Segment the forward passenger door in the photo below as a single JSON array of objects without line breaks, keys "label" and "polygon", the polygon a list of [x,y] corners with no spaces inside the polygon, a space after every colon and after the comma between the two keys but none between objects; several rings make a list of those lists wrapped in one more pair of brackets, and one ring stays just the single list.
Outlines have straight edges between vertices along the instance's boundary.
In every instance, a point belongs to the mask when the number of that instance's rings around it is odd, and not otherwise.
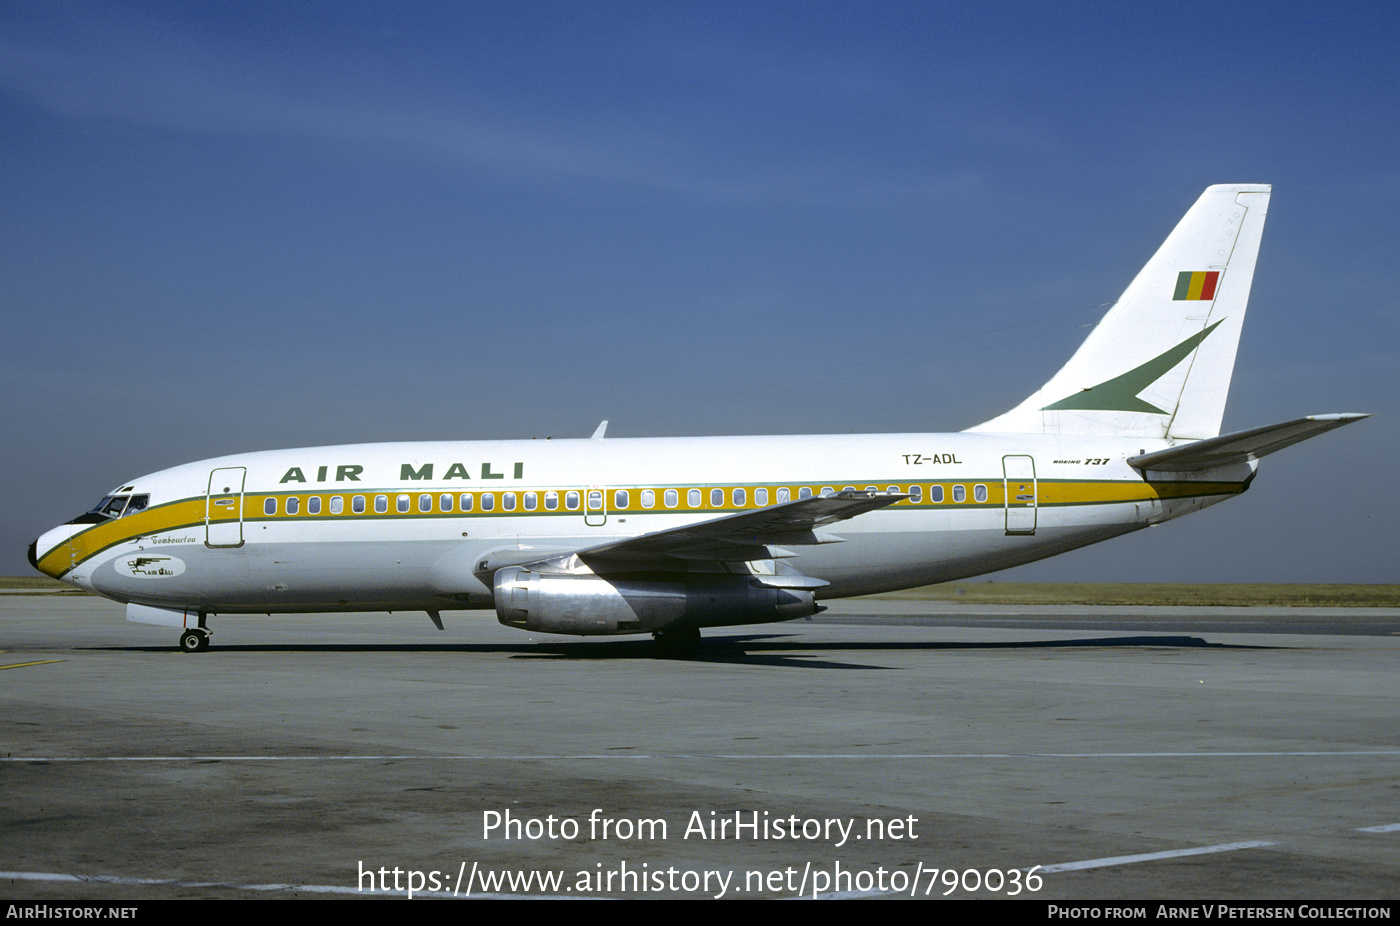
[{"label": "forward passenger door", "polygon": [[206,500],[206,545],[210,547],[240,547],[243,543],[243,498],[246,467],[230,467],[212,470],[209,478]]}]

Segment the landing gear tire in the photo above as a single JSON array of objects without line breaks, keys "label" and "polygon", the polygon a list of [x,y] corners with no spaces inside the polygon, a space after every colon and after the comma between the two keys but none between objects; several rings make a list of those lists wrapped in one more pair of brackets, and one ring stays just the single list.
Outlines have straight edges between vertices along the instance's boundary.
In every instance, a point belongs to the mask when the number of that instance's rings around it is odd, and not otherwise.
[{"label": "landing gear tire", "polygon": [[206,651],[209,647],[209,634],[193,629],[189,629],[182,634],[180,640],[180,647],[183,652],[191,653]]},{"label": "landing gear tire", "polygon": [[654,636],[659,654],[664,658],[684,658],[694,654],[700,643],[701,635],[699,628],[679,628],[675,629],[655,632]]}]

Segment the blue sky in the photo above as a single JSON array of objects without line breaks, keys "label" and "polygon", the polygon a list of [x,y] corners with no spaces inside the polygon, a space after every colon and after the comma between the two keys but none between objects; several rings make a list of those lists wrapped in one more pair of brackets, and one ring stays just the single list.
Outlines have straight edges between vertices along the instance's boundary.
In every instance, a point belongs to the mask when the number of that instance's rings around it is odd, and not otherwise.
[{"label": "blue sky", "polygon": [[0,303],[4,319],[1,466],[13,495],[0,527],[0,573],[27,574],[24,545],[128,478],[191,460],[252,449],[379,440],[586,436],[605,417],[614,436],[961,430],[1012,407],[1057,369],[1207,184],[1268,181],[1275,191],[1225,424],[1234,430],[1324,411],[1367,411],[1378,417],[1269,458],[1248,495],[1174,524],[1002,575],[1000,579],[1397,582],[1388,528],[1400,498],[1387,463],[1400,457],[1396,409],[1400,208],[1399,6],[1379,3],[142,3],[9,2],[0,7]]}]

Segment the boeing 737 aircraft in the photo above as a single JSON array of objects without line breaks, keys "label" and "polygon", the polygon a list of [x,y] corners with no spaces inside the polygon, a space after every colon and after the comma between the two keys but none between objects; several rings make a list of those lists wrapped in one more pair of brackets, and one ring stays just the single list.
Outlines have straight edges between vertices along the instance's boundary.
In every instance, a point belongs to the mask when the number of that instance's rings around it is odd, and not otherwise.
[{"label": "boeing 737 aircraft", "polygon": [[654,634],[665,650],[685,652],[699,641],[700,628],[788,620],[821,611],[818,599],[894,590],[969,577],[1036,560],[1171,519],[1240,494],[1253,482],[1260,457],[1366,415],[1322,414],[1221,436],[1220,427],[1271,190],[1266,184],[1210,186],[1064,367],[1048,383],[1011,411],[960,433],[766,437],[608,439],[603,422],[591,439],[363,444],[248,453],[192,463],[125,481],[85,514],[44,534],[29,548],[30,561],[43,573],[127,604],[128,619],[182,628],[183,650],[207,648],[212,615],[424,610],[441,629],[440,611],[494,608],[500,623],[527,630],[569,634]]}]

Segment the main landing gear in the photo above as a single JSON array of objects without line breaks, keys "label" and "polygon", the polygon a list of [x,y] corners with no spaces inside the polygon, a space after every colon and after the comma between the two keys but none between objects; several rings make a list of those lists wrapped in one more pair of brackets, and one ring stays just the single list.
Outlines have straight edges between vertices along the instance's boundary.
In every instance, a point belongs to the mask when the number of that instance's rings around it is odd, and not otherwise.
[{"label": "main landing gear", "polygon": [[180,649],[185,653],[201,652],[207,650],[210,644],[210,632],[202,628],[197,629],[193,628],[184,631],[180,638]]}]

